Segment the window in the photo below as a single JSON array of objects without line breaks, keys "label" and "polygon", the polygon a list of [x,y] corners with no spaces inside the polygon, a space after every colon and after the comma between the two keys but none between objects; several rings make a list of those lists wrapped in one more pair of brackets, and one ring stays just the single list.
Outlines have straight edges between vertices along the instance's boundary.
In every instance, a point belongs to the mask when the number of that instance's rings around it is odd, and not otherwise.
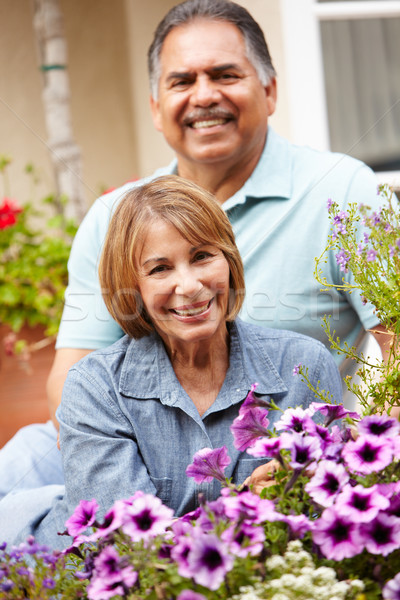
[{"label": "window", "polygon": [[[289,94],[297,97],[297,106],[290,100],[292,124],[295,142],[307,143],[307,130],[311,137],[311,142],[318,147],[347,153],[366,162],[377,172],[383,172],[382,179],[398,186],[400,182],[400,3],[396,0],[282,0],[282,13],[288,69]],[[299,91],[302,82],[306,97],[299,102]],[[291,88],[294,75],[297,93]],[[301,125],[302,114],[305,120]]]}]

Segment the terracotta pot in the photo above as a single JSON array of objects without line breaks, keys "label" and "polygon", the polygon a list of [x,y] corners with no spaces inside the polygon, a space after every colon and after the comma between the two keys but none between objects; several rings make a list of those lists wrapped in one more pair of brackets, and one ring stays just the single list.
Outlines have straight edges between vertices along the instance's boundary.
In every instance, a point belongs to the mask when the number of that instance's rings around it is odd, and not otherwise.
[{"label": "terracotta pot", "polygon": [[[54,342],[32,354],[28,366],[28,370],[22,368],[15,357],[6,356],[3,342],[4,338],[10,331],[6,326],[0,326],[0,447],[4,445],[14,434],[22,426],[35,422],[46,422],[49,417],[45,387],[47,378],[54,356]],[[44,338],[43,327],[37,327],[33,328],[25,327],[18,333],[18,338],[25,339],[31,344]]]}]

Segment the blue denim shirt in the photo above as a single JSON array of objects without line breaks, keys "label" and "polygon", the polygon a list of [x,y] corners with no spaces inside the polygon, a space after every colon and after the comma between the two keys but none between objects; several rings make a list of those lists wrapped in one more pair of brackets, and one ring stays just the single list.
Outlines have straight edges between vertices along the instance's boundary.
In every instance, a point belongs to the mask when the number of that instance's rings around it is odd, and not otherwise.
[{"label": "blue denim shirt", "polygon": [[[57,413],[60,424],[61,447],[65,475],[66,493],[63,499],[56,499],[50,511],[42,521],[24,534],[33,533],[39,541],[57,547],[68,544],[69,538],[58,538],[55,532],[64,530],[64,523],[81,499],[97,499],[103,514],[116,499],[127,498],[139,489],[156,495],[179,516],[198,507],[200,492],[208,501],[219,496],[220,486],[216,481],[199,485],[185,475],[185,470],[196,452],[205,447],[227,446],[231,462],[224,473],[239,484],[266,459],[257,459],[235,449],[230,427],[252,384],[258,382],[257,393],[270,397],[284,410],[301,404],[305,407],[316,398],[299,376],[293,376],[293,367],[299,362],[308,367],[311,381],[332,393],[336,403],[341,401],[341,380],[331,355],[322,343],[293,332],[260,328],[238,320],[230,326],[230,362],[224,383],[213,405],[201,416],[176,377],[161,339],[156,334],[133,341],[127,335],[111,346],[91,353],[71,369],[65,384],[62,401]],[[271,425],[280,417],[280,411],[269,411]]]}]

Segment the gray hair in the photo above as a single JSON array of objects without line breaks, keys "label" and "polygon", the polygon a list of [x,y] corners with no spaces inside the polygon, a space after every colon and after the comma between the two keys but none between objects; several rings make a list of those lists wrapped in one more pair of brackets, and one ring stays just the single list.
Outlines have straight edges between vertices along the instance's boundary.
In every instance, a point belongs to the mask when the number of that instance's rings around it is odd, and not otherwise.
[{"label": "gray hair", "polygon": [[152,96],[157,100],[158,94],[158,86],[161,73],[160,58],[163,45],[168,34],[176,27],[187,24],[199,18],[229,22],[237,27],[243,35],[247,57],[254,67],[262,85],[266,86],[276,74],[264,35],[259,25],[245,8],[229,0],[187,0],[172,8],[159,24],[155,32],[153,40],[148,52],[148,71]]}]

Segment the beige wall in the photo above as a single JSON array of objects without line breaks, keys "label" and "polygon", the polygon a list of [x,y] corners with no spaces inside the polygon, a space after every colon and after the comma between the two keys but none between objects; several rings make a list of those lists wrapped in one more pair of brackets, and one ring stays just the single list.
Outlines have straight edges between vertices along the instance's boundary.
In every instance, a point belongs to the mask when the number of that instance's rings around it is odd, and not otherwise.
[{"label": "beige wall", "polygon": [[[70,80],[72,121],[75,138],[81,149],[83,160],[83,177],[88,205],[92,202],[103,187],[117,186],[129,179],[151,173],[154,169],[169,162],[172,152],[152,124],[148,103],[149,92],[146,65],[146,53],[158,21],[177,0],[61,0],[68,46],[68,71]],[[30,194],[28,182],[22,173],[25,163],[33,161],[43,176],[41,192],[48,193],[54,189],[51,163],[45,143],[46,135],[41,97],[42,75],[38,68],[36,48],[32,24],[32,6],[30,0],[0,0],[0,100],[0,153],[12,154],[14,161],[10,175],[12,196],[23,202]],[[270,123],[282,134],[288,135],[286,93],[278,0],[242,0],[242,4],[248,8],[264,29],[276,69],[279,75],[279,98],[278,109]],[[4,192],[0,183],[0,195]]]}]

